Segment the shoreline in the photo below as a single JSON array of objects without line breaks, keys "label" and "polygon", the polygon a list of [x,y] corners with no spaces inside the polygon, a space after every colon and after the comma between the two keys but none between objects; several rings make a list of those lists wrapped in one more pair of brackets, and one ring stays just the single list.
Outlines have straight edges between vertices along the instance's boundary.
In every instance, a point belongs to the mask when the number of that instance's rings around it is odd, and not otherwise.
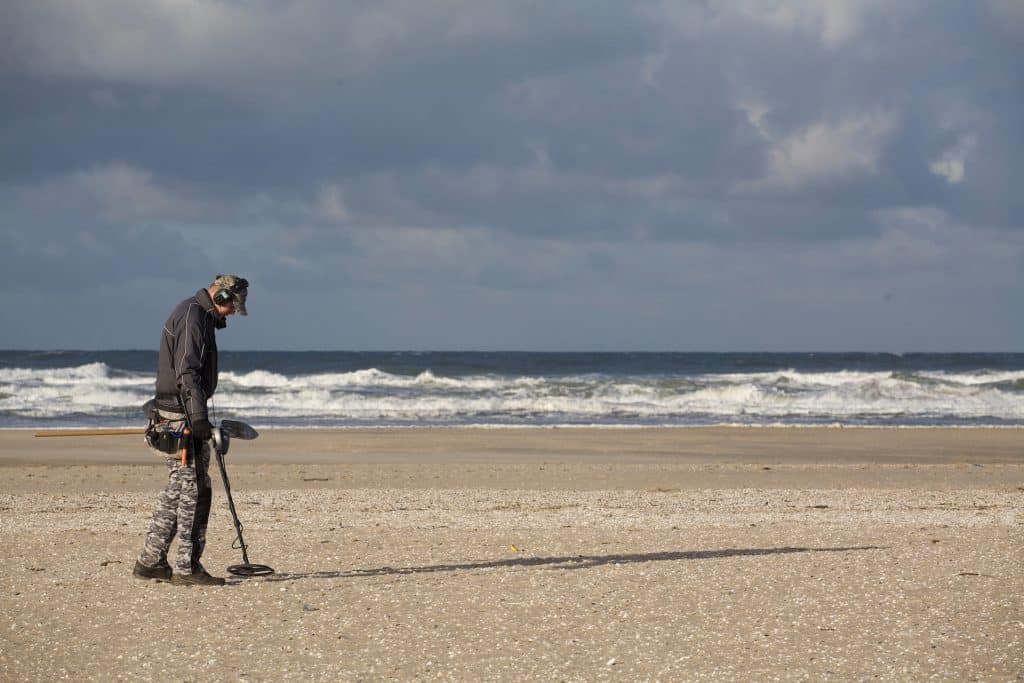
[{"label": "shoreline", "polygon": [[[259,432],[270,431],[292,430],[296,431],[403,430],[559,430],[569,429],[590,430],[649,430],[658,429],[671,430],[710,429],[783,429],[840,430],[844,429],[893,430],[935,429],[976,430],[1024,429],[1024,424],[899,424],[895,425],[875,424],[847,424],[839,422],[824,424],[798,424],[776,423],[754,424],[724,422],[711,424],[576,424],[572,423],[550,424],[524,424],[408,425],[338,425],[334,426],[316,425],[265,425],[250,423]],[[63,430],[70,432],[92,429],[120,429],[124,430],[141,429],[137,424],[111,426],[105,425],[78,426],[65,428],[48,426],[20,427],[0,427],[0,432],[43,431]]]},{"label": "shoreline", "polygon": [[[594,430],[585,428],[540,430],[448,429],[265,430],[255,441],[232,440],[226,460],[232,478],[242,489],[295,488],[425,488],[429,489],[468,488],[547,490],[777,488],[925,488],[934,490],[1024,486],[1024,453],[1020,430],[968,430],[941,428],[922,430],[862,429],[742,429],[724,428]],[[0,469],[11,473],[0,485],[2,491],[45,491],[47,485],[100,491],[116,479],[121,490],[157,490],[164,475],[164,459],[149,452],[140,435],[36,438],[28,431],[0,430]],[[27,475],[45,469],[46,478]]]},{"label": "shoreline", "polygon": [[[842,428],[730,427],[639,427],[595,429],[588,427],[544,428],[415,427],[331,428],[283,428],[262,430],[258,439],[251,441],[232,440],[229,458],[238,455],[261,462],[271,462],[278,456],[285,462],[345,462],[395,457],[404,462],[417,456],[458,460],[477,457],[483,462],[499,462],[502,457],[520,458],[542,456],[557,460],[582,458],[589,462],[624,459],[630,462],[719,462],[725,458],[758,463],[763,458],[805,463],[884,462],[946,463],[963,461],[1018,463],[1024,461],[1020,443],[1024,428],[978,429],[943,427],[901,429],[881,427]],[[141,434],[74,437],[74,429],[67,430],[69,436],[34,437],[36,430],[0,429],[0,465],[59,461],[122,464],[151,462],[154,458],[142,442]]]}]

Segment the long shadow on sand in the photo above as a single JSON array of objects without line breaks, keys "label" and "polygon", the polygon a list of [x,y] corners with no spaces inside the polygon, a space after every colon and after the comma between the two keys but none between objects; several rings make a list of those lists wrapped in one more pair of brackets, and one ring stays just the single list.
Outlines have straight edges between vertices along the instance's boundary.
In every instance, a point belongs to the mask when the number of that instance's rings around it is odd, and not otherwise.
[{"label": "long shadow on sand", "polygon": [[275,582],[315,579],[353,578],[502,568],[523,567],[540,567],[548,569],[582,569],[605,565],[668,561],[689,561],[736,557],[774,555],[798,553],[847,552],[886,549],[881,546],[851,546],[818,548],[796,547],[733,549],[598,555],[583,555],[552,557],[526,557],[477,562],[406,567],[385,567],[339,571],[322,571],[283,573],[268,576],[263,580]]}]

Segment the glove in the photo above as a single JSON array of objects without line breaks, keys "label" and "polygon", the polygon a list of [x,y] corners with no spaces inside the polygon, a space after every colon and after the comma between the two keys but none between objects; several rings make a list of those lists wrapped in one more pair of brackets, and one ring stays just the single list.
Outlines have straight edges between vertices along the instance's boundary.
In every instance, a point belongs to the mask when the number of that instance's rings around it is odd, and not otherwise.
[{"label": "glove", "polygon": [[194,438],[201,442],[209,440],[212,435],[212,426],[209,420],[205,418],[200,418],[192,421],[192,433]]}]

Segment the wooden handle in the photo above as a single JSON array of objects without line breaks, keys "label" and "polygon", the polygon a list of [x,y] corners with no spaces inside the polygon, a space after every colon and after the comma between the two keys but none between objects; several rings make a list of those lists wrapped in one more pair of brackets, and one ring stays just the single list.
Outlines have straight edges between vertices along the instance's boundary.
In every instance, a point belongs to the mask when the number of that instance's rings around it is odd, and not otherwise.
[{"label": "wooden handle", "polygon": [[183,430],[182,437],[181,462],[182,467],[187,465],[187,461],[188,443],[190,439],[191,431],[187,427]]},{"label": "wooden handle", "polygon": [[56,437],[79,436],[132,435],[140,435],[145,434],[146,429],[81,429],[49,430],[39,431],[34,434],[35,437]]}]

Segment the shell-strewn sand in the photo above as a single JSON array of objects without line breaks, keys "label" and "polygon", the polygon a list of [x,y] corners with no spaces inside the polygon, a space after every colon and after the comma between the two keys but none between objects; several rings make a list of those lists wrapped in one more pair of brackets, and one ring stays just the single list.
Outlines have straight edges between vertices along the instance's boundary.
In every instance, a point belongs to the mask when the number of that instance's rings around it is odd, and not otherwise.
[{"label": "shell-strewn sand", "polygon": [[[130,572],[165,472],[132,437],[98,437],[92,440],[33,439],[30,432],[0,432],[0,680],[410,680],[697,680],[701,679],[782,680],[1020,680],[1024,677],[1024,434],[1020,430],[656,429],[648,430],[386,430],[266,433],[255,443],[234,443],[227,459],[252,561],[273,565],[276,576],[233,580],[221,589],[182,588],[131,579]],[[215,573],[240,560],[217,471],[205,565]]]}]

